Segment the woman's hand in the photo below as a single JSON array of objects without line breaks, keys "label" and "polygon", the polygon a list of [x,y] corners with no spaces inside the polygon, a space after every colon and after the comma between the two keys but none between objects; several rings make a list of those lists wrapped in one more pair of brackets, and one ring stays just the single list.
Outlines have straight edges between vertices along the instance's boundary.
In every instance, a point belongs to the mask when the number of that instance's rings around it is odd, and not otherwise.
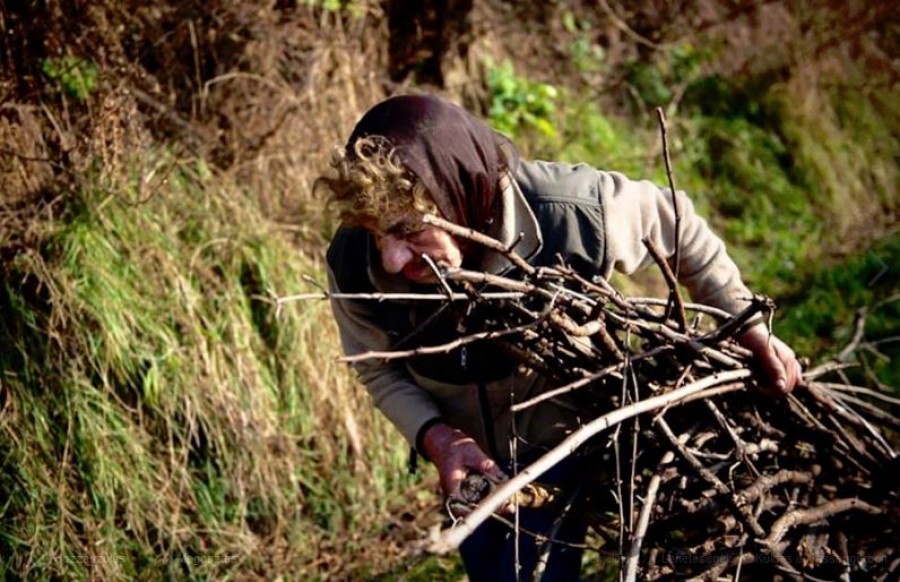
[{"label": "woman's hand", "polygon": [[427,430],[422,440],[424,452],[436,467],[439,473],[442,491],[446,497],[460,498],[460,485],[468,473],[477,472],[495,480],[504,480],[506,476],[494,460],[487,456],[472,438],[461,431],[444,424],[436,424]]},{"label": "woman's hand", "polygon": [[764,393],[776,396],[781,396],[790,393],[798,384],[802,383],[802,368],[793,350],[785,343],[770,333],[766,325],[761,322],[739,336],[737,340],[739,344],[753,352],[758,381],[761,389]]}]

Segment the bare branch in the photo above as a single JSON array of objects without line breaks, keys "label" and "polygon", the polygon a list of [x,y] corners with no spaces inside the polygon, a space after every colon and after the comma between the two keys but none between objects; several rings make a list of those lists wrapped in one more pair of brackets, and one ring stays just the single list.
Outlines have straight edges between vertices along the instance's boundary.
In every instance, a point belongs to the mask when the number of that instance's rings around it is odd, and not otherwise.
[{"label": "bare branch", "polygon": [[[669,287],[670,301],[674,301],[674,305],[676,312],[676,319],[679,331],[684,332],[687,330],[687,323],[683,299],[680,294],[677,273],[673,272],[658,248],[654,242],[648,238],[641,240],[650,254],[654,259],[662,272],[665,279]],[[678,253],[677,250],[677,234],[676,237],[676,250],[675,259],[677,268]],[[667,316],[670,309],[667,305]]]},{"label": "bare branch", "polygon": [[854,509],[871,514],[881,514],[881,509],[872,506],[857,498],[837,499],[809,509],[790,511],[778,519],[773,525],[770,533],[761,543],[771,547],[778,543],[787,533],[790,529],[799,525],[815,523],[837,514]]}]

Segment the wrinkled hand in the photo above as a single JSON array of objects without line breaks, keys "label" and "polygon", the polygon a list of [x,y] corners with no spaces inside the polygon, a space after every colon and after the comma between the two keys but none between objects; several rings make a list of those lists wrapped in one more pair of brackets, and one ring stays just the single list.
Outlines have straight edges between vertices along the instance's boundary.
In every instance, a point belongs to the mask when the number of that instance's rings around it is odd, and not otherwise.
[{"label": "wrinkled hand", "polygon": [[468,473],[477,472],[496,480],[504,480],[506,476],[494,460],[487,456],[470,436],[445,424],[436,424],[427,430],[422,441],[425,453],[438,469],[442,491],[446,497],[460,498],[460,485]]},{"label": "wrinkled hand", "polygon": [[802,382],[802,368],[793,350],[785,343],[770,333],[765,324],[758,324],[736,338],[739,344],[753,352],[758,382],[763,392],[774,396],[786,395]]}]

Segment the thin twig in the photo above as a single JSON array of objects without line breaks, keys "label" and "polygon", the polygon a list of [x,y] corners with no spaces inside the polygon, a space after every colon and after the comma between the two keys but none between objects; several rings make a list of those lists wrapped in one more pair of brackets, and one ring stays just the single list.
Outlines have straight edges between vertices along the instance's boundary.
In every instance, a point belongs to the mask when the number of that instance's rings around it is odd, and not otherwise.
[{"label": "thin twig", "polygon": [[789,483],[792,484],[806,484],[812,481],[813,475],[809,473],[789,470],[782,470],[773,475],[762,475],[751,485],[736,494],[735,500],[738,505],[747,505],[756,501],[766,492],[777,486]]},{"label": "thin twig", "polygon": [[426,213],[423,217],[423,223],[435,226],[446,231],[450,234],[454,236],[467,239],[482,245],[503,255],[514,265],[522,270],[527,275],[532,275],[536,269],[511,249],[503,245],[500,241],[469,228],[461,226],[434,215]]},{"label": "thin twig", "polygon": [[438,280],[446,298],[450,299],[453,295],[453,291],[445,278],[442,270],[432,258],[427,253],[423,253],[419,256],[426,264]]},{"label": "thin twig", "polygon": [[523,410],[545,401],[589,385],[598,380],[622,370],[625,364],[623,361],[605,368],[590,376],[575,381],[555,389],[546,391],[528,400],[512,405],[511,412],[519,412]]},{"label": "thin twig", "polygon": [[[677,201],[677,193],[671,163],[668,144],[665,114],[661,107],[657,107],[656,111],[660,128],[664,162],[672,200],[674,216],[674,252],[673,256],[674,270],[674,277],[676,281],[679,279],[680,271],[680,226],[681,218]],[[679,300],[674,293],[670,288],[670,299]],[[677,293],[677,287],[673,290]]]},{"label": "thin twig", "polygon": [[846,362],[850,357],[858,348],[864,336],[867,311],[865,307],[862,307],[857,310],[855,318],[855,326],[854,333],[851,339],[848,343],[834,359],[838,362]]},{"label": "thin twig", "polygon": [[[657,472],[650,480],[638,520],[637,526],[631,538],[631,545],[625,561],[624,576],[625,582],[634,582],[637,574],[641,548],[650,520],[650,515],[655,502],[661,480],[661,472]],[[660,467],[664,467],[674,459],[674,452],[668,450],[660,461]],[[690,435],[686,433],[677,438],[684,443]]]},{"label": "thin twig", "polygon": [[817,386],[824,388],[832,392],[849,392],[863,394],[890,404],[900,406],[900,398],[895,398],[881,392],[867,388],[848,384],[844,384],[825,382],[816,382]]},{"label": "thin twig", "polygon": [[406,350],[384,351],[371,351],[339,358],[339,362],[352,363],[370,360],[381,360],[386,361],[440,353],[446,353],[456,348],[486,339],[497,339],[506,336],[520,333],[535,326],[540,322],[534,321],[511,329],[474,333],[446,343],[432,346],[427,346]]},{"label": "thin twig", "polygon": [[[279,306],[290,302],[314,300],[370,300],[379,302],[392,301],[472,301],[472,297],[466,293],[458,292],[453,292],[449,295],[440,293],[385,293],[378,292],[368,293],[341,293],[319,292],[274,297],[273,302]],[[479,295],[479,299],[488,300],[515,300],[522,299],[526,294],[522,292],[488,292]]]},{"label": "thin twig", "polygon": [[[684,304],[679,289],[677,269],[678,251],[677,247],[678,243],[676,234],[676,248],[674,259],[676,262],[676,271],[673,272],[658,247],[651,239],[647,238],[641,240],[661,270],[669,288],[670,300],[674,302],[676,314],[676,319],[679,331],[683,333],[687,330],[687,323]],[[671,309],[667,306],[667,318]],[[676,219],[676,232],[678,228]]]},{"label": "thin twig", "polygon": [[556,536],[563,523],[573,508],[575,501],[581,493],[582,483],[578,483],[573,489],[559,515],[554,521],[552,528],[548,533],[548,539],[544,543],[535,567],[533,579],[537,582],[541,582],[552,550],[552,545],[557,542]]}]

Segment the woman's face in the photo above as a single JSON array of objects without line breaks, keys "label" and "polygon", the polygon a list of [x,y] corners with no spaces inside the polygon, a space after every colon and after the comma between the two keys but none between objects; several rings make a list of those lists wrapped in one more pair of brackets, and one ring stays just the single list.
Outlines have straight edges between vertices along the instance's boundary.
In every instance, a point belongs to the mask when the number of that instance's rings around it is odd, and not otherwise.
[{"label": "woman's face", "polygon": [[433,283],[439,279],[421,255],[427,255],[436,263],[455,268],[461,266],[463,257],[460,246],[454,238],[444,230],[412,220],[404,220],[397,222],[381,233],[375,233],[376,243],[381,255],[382,265],[386,272],[392,274],[401,274],[414,283]]}]

